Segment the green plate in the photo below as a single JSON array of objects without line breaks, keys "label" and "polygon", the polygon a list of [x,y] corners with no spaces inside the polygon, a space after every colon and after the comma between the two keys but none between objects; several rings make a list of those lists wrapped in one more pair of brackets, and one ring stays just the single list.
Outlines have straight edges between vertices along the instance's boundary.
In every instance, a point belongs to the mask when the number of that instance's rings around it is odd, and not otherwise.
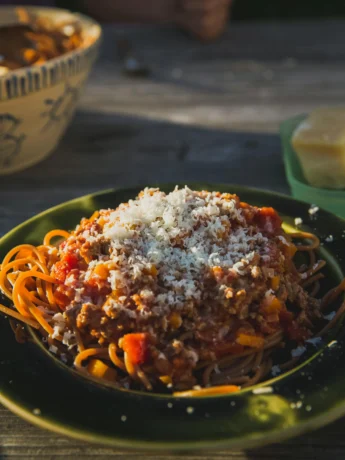
[{"label": "green plate", "polygon": [[300,115],[284,121],[281,125],[280,129],[283,151],[286,174],[293,196],[308,203],[312,203],[338,215],[345,218],[345,190],[333,190],[314,187],[308,184],[305,178],[297,155],[292,146],[291,141],[294,132],[297,127],[306,117],[306,115]]},{"label": "green plate", "polygon": [[[191,399],[110,389],[80,377],[63,365],[57,363],[48,353],[34,343],[20,345],[15,340],[7,319],[0,316],[0,402],[21,417],[43,428],[90,442],[130,448],[177,450],[207,448],[248,448],[285,439],[321,426],[345,414],[345,361],[343,340],[339,337],[330,337],[319,350],[308,344],[307,360],[294,370],[260,385],[232,395]],[[199,184],[189,184],[191,188],[237,193],[243,201],[258,205],[273,206],[280,212],[286,222],[291,225],[295,217],[301,217],[305,224],[303,228],[314,232],[323,240],[322,257],[327,259],[327,277],[323,289],[328,289],[338,283],[344,275],[345,264],[342,258],[344,243],[345,221],[321,210],[312,219],[308,212],[308,205],[278,194],[235,186],[203,183]],[[36,244],[41,243],[44,233],[54,228],[72,229],[83,216],[90,216],[95,209],[113,207],[137,195],[139,188],[107,191],[73,200],[42,213],[14,229],[0,240],[0,258],[15,245],[25,242]],[[332,232],[334,242],[326,243],[325,239]],[[161,186],[163,190],[170,191],[172,186]]]}]

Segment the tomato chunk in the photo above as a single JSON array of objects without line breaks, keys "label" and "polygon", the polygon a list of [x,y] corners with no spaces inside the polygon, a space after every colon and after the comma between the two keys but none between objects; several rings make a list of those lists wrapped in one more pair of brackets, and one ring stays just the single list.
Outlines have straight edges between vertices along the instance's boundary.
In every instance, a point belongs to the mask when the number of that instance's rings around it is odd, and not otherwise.
[{"label": "tomato chunk", "polygon": [[282,220],[274,209],[270,207],[262,207],[259,211],[255,218],[255,221],[261,230],[265,233],[270,234],[274,234],[280,229],[282,224]]},{"label": "tomato chunk", "polygon": [[66,254],[61,260],[54,265],[53,271],[53,275],[56,279],[62,283],[64,283],[69,273],[74,269],[78,267],[78,257],[74,254]]},{"label": "tomato chunk", "polygon": [[306,327],[298,325],[296,321],[292,321],[290,325],[288,326],[286,331],[288,336],[292,340],[294,340],[299,343],[303,342],[309,338],[311,337],[311,333]]},{"label": "tomato chunk", "polygon": [[148,333],[131,333],[125,335],[122,340],[121,346],[125,353],[127,353],[129,360],[134,364],[143,364],[148,358]]}]

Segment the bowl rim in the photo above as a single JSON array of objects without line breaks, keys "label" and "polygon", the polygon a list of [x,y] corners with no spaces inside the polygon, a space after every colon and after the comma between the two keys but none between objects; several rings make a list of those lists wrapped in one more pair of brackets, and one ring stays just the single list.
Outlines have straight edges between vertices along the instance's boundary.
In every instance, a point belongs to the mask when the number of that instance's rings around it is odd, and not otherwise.
[{"label": "bowl rim", "polygon": [[[18,5],[14,6],[10,5],[0,5],[0,15],[6,11],[10,12],[22,7],[29,11],[59,13],[66,13],[80,20],[84,24],[90,24],[96,30],[96,39],[85,47],[80,47],[74,50],[65,53],[57,57],[48,60],[35,66],[31,65],[19,68],[20,69],[11,70],[4,75],[0,77],[0,83],[5,80],[14,76],[20,76],[23,74],[27,75],[35,70],[37,71],[43,67],[52,67],[57,63],[67,59],[73,58],[79,55],[82,55],[94,47],[99,45],[103,37],[102,26],[97,21],[85,14],[77,12],[73,12],[65,8],[59,8],[47,6],[23,5]],[[15,23],[9,22],[9,24],[17,24]]]}]

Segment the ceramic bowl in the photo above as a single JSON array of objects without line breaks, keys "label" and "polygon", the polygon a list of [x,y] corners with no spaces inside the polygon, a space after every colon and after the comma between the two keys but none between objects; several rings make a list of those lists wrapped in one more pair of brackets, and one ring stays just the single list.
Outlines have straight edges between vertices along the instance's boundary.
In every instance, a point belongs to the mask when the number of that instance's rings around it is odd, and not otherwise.
[{"label": "ceramic bowl", "polygon": [[[61,9],[29,7],[29,11],[42,16],[50,18],[56,22],[73,20],[77,19],[81,21],[84,37],[88,45],[36,66],[27,67],[9,72],[0,78],[0,175],[9,174],[26,168],[40,161],[52,152],[63,135],[75,111],[78,99],[81,91],[97,56],[101,37],[101,27],[90,18]],[[15,7],[0,7],[0,26],[18,23]]]}]

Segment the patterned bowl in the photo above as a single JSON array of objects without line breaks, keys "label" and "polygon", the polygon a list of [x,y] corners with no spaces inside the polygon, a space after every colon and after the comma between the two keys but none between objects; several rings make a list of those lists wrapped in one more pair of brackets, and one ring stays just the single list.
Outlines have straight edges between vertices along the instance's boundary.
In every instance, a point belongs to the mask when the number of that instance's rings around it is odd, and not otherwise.
[{"label": "patterned bowl", "polygon": [[[0,175],[9,174],[26,168],[40,161],[47,156],[54,150],[65,131],[75,111],[78,99],[81,91],[97,56],[101,37],[101,26],[88,17],[78,14],[73,14],[66,10],[51,8],[41,8],[30,7],[29,10],[36,14],[53,19],[58,22],[78,18],[81,22],[84,36],[88,45],[36,66],[27,67],[9,72],[0,78]],[[14,7],[0,7],[0,27],[5,25],[18,23]]]}]

